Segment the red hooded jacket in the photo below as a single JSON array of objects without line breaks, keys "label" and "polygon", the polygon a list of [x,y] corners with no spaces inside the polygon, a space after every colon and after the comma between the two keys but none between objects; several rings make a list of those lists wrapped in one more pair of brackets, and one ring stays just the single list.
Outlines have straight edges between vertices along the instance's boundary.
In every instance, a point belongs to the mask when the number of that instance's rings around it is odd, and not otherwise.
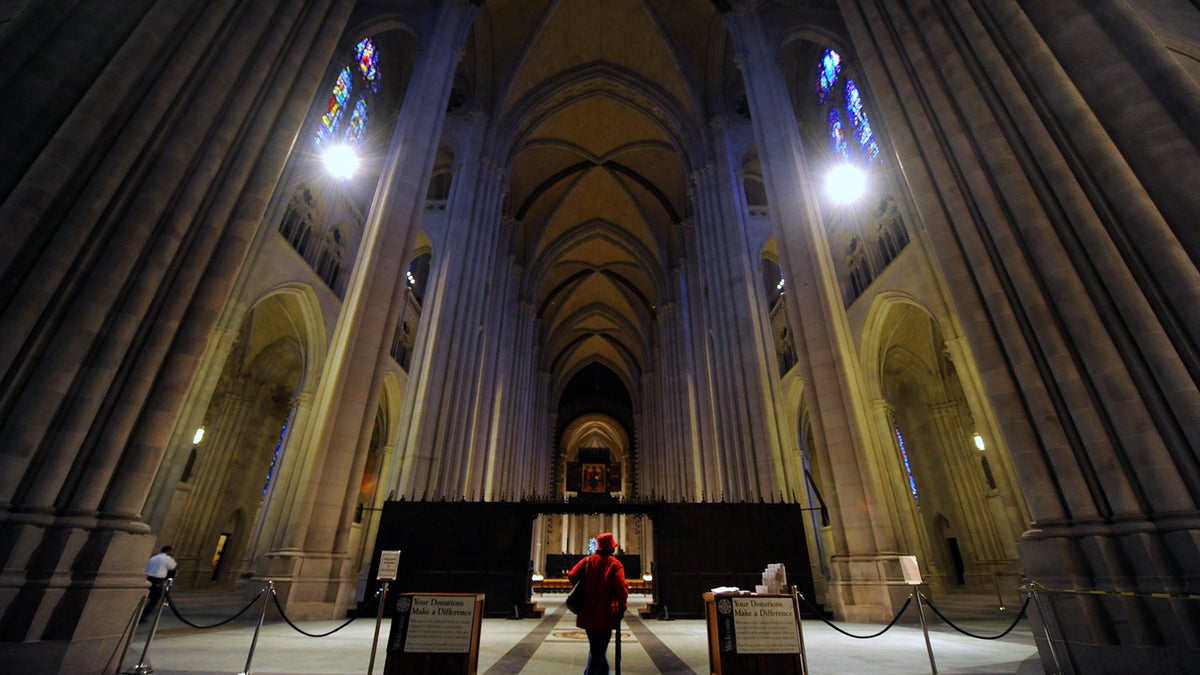
[{"label": "red hooded jacket", "polygon": [[582,559],[569,571],[568,578],[572,585],[584,577],[584,607],[577,616],[575,625],[580,629],[597,631],[610,630],[618,626],[620,618],[627,608],[629,591],[623,566],[612,554],[595,553]]}]

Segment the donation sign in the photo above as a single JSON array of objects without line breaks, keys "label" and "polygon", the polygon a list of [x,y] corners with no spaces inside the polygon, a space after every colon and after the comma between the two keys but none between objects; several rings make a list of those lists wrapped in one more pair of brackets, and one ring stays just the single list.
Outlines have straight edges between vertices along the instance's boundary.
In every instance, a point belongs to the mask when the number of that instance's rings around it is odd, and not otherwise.
[{"label": "donation sign", "polygon": [[741,597],[719,596],[715,599],[718,619],[718,635],[721,653],[742,654],[772,654],[801,653],[801,647],[792,597]]},{"label": "donation sign", "polygon": [[399,622],[398,631],[394,631],[394,640],[389,649],[399,649],[407,653],[468,653],[471,648],[476,607],[476,596],[418,595],[405,595],[397,603],[397,615],[393,622]]}]

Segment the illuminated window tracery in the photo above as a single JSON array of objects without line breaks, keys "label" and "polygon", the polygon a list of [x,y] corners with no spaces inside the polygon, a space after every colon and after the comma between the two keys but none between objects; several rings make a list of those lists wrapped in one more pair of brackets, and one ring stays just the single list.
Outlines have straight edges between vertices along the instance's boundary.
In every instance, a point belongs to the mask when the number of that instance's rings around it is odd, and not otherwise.
[{"label": "illuminated window tracery", "polygon": [[[364,140],[369,118],[369,96],[380,92],[381,76],[378,51],[373,41],[367,38],[358,43],[354,50],[355,66],[347,65],[340,71],[333,85],[326,111],[319,121],[314,137],[317,148],[322,149],[334,144],[343,144],[356,149]],[[355,91],[359,92],[351,110],[347,112],[351,98]]]},{"label": "illuminated window tracery", "polygon": [[[829,108],[825,116],[831,145],[836,157],[848,162],[860,160],[869,163],[877,158],[880,151],[866,112],[861,92],[852,79],[841,76],[841,57],[834,49],[826,49],[818,62],[815,89],[818,103]],[[851,138],[855,140],[853,144],[849,142]]]}]

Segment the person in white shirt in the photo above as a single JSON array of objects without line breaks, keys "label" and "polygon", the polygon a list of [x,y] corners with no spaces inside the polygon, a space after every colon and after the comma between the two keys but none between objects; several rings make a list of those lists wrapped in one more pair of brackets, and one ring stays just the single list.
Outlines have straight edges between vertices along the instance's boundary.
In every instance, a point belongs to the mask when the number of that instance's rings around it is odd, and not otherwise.
[{"label": "person in white shirt", "polygon": [[154,612],[162,598],[164,585],[168,578],[173,577],[177,564],[175,560],[170,554],[173,549],[170,545],[162,547],[160,552],[149,559],[145,571],[147,579],[151,583],[148,600],[141,615],[140,622],[146,622]]}]

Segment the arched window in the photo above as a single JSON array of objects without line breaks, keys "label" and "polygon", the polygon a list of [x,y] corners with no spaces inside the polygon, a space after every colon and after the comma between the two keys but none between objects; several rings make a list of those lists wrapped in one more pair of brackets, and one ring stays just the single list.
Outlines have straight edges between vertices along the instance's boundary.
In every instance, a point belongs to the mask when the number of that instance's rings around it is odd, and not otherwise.
[{"label": "arched window", "polygon": [[328,232],[323,242],[314,268],[318,275],[330,289],[336,292],[339,290],[338,284],[345,255],[345,246],[340,230],[335,227]]},{"label": "arched window", "polygon": [[764,290],[768,308],[773,308],[775,304],[779,299],[784,291],[785,283],[780,266],[774,261],[765,257],[761,259],[760,267],[762,274],[763,290]]},{"label": "arched window", "polygon": [[915,499],[919,499],[918,491],[916,485],[903,435],[896,421],[893,418],[893,425],[902,464],[910,491]]},{"label": "arched window", "polygon": [[407,371],[409,367],[409,360],[412,352],[414,337],[412,330],[410,327],[411,320],[408,319],[398,322],[394,332],[392,346],[390,352],[393,358],[403,369]]},{"label": "arched window", "polygon": [[815,90],[818,103],[829,110],[824,114],[834,155],[848,162],[873,162],[879,154],[879,148],[869,121],[860,91],[852,79],[842,76],[840,55],[834,49],[826,49],[817,63]]},{"label": "arched window", "polygon": [[301,185],[293,194],[279,228],[281,234],[300,255],[305,255],[308,243],[312,235],[315,220],[316,208],[312,192],[307,186]]},{"label": "arched window", "polygon": [[407,275],[408,286],[418,304],[422,303],[430,268],[430,264],[431,258],[430,254],[426,253],[416,257],[411,263]]},{"label": "arched window", "polygon": [[760,177],[752,176],[745,176],[743,180],[743,186],[748,214],[752,217],[766,217],[769,215],[768,202],[765,187]]},{"label": "arched window", "polygon": [[818,98],[818,102],[823,104],[828,101],[833,88],[840,74],[841,59],[839,54],[831,49],[827,49],[823,54],[818,65],[818,76],[815,90]]},{"label": "arched window", "polygon": [[314,137],[315,146],[320,150],[332,145],[341,144],[356,148],[362,143],[366,131],[371,97],[379,92],[381,81],[378,53],[373,41],[369,37],[355,45],[353,63],[346,63],[335,78],[325,112],[318,122]]},{"label": "arched window", "polygon": [[278,465],[282,448],[287,435],[287,421],[285,420],[282,426],[276,445],[274,449],[261,492],[264,496],[267,494]]},{"label": "arched window", "polygon": [[846,254],[846,266],[850,287],[847,302],[852,302],[860,296],[869,286],[875,277],[871,268],[863,241],[856,236],[851,241]]}]

